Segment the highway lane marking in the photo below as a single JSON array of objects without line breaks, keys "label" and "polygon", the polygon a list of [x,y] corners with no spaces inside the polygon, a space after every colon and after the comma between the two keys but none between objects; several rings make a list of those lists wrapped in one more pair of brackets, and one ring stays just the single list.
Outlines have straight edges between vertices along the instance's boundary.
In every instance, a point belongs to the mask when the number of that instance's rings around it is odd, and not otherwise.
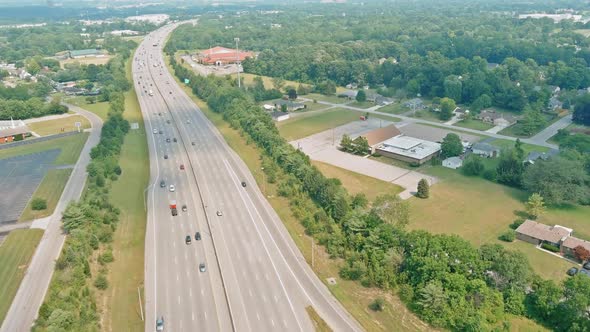
[{"label": "highway lane marking", "polygon": [[177,258],[175,255],[174,259],[175,265],[178,265]]},{"label": "highway lane marking", "polygon": [[260,317],[258,311],[256,314],[258,320],[260,321]]},{"label": "highway lane marking", "polygon": [[192,297],[192,288],[189,288],[189,296]]},{"label": "highway lane marking", "polygon": [[250,289],[247,291],[249,292],[249,296],[252,297],[253,297],[252,290]]},{"label": "highway lane marking", "polygon": [[195,318],[194,313],[191,313],[192,319],[194,322]]},{"label": "highway lane marking", "polygon": [[201,296],[204,296],[204,291],[205,290],[201,289]]},{"label": "highway lane marking", "polygon": [[181,300],[181,298],[179,294],[178,299],[178,303],[180,306]]},{"label": "highway lane marking", "polygon": [[275,324],[275,323],[273,319],[271,319],[271,323],[274,328]]},{"label": "highway lane marking", "polygon": [[179,281],[179,275],[177,273],[176,278],[177,276],[177,281]]}]

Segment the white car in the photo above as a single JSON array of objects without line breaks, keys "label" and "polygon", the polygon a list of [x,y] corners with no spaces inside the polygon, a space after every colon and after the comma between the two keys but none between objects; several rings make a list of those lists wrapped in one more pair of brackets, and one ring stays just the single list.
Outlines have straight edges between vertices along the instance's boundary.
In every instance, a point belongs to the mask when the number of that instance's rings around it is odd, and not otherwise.
[{"label": "white car", "polygon": [[169,191],[171,192],[175,192],[175,186],[174,185],[170,185],[169,187]]},{"label": "white car", "polygon": [[158,130],[157,129],[153,129],[153,133],[156,134],[158,134]]},{"label": "white car", "polygon": [[217,211],[216,215],[217,213],[217,216],[222,216],[222,212],[221,211]]}]

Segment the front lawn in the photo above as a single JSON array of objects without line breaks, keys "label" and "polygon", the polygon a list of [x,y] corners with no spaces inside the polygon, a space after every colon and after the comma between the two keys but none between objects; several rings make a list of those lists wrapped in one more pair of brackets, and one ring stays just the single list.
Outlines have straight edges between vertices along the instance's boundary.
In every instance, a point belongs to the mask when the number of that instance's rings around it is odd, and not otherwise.
[{"label": "front lawn", "polygon": [[277,123],[278,129],[282,137],[289,141],[305,137],[333,128],[343,125],[352,121],[358,120],[360,114],[356,111],[336,108],[336,109],[323,112],[309,116],[296,118]]},{"label": "front lawn", "polygon": [[86,97],[74,97],[64,100],[67,102],[80,107],[93,113],[99,116],[103,121],[107,121],[109,108],[110,107],[108,102],[97,102],[90,104],[86,101]]},{"label": "front lawn", "polygon": [[483,131],[493,128],[494,126],[489,124],[482,121],[470,119],[468,120],[462,120],[454,124],[454,126],[466,128]]},{"label": "front lawn", "polygon": [[75,125],[78,121],[81,125],[80,130],[83,130],[90,127],[90,122],[84,117],[80,115],[73,115],[68,117],[57,119],[31,123],[27,126],[34,132],[41,136],[45,136],[57,134],[65,132],[77,131],[78,129]]},{"label": "front lawn", "polygon": [[438,113],[434,112],[425,109],[423,110],[417,110],[415,113],[413,112],[410,113],[409,116],[421,119],[439,123],[443,123],[445,121],[440,120],[439,115]]},{"label": "front lawn", "polygon": [[394,102],[394,103],[379,108],[377,111],[382,112],[394,114],[398,114],[399,115],[407,112],[411,110],[400,103]]},{"label": "front lawn", "polygon": [[375,106],[376,105],[372,102],[367,101],[363,102],[353,101],[355,102],[350,103],[349,106],[365,109]]},{"label": "front lawn", "polygon": [[[514,148],[515,144],[515,141],[510,140],[506,139],[494,139],[490,144],[498,147],[502,149],[503,150]],[[541,146],[524,143],[522,145],[525,157],[529,153],[533,151],[542,152],[547,152],[551,149],[550,148]]]},{"label": "front lawn", "polygon": [[350,101],[345,98],[338,97],[334,95],[329,96],[316,93],[310,93],[310,94],[303,96],[302,97],[314,100],[321,101],[338,104],[344,104],[350,102]]},{"label": "front lawn", "polygon": [[546,126],[540,127],[535,130],[529,135],[523,134],[522,129],[523,125],[519,122],[500,131],[499,134],[515,137],[528,138],[533,136],[540,132],[547,127],[560,119],[560,117],[553,115],[543,113],[542,115],[546,121]]}]

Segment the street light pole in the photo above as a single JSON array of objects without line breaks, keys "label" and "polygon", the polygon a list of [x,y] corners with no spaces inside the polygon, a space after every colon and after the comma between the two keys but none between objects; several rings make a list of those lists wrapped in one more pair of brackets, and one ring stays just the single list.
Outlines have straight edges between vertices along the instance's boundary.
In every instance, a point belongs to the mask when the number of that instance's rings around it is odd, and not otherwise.
[{"label": "street light pole", "polygon": [[240,74],[240,70],[239,51],[239,40],[241,40],[237,37],[233,39],[236,43],[236,55],[237,71],[238,87],[241,88]]}]

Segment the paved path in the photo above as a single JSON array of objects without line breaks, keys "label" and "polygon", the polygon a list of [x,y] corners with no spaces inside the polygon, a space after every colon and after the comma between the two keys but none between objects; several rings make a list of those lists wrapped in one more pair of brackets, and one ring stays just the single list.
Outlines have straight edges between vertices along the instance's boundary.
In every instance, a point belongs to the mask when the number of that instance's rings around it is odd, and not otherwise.
[{"label": "paved path", "polygon": [[17,229],[23,229],[30,228],[32,222],[23,222],[21,223],[6,224],[1,226],[0,227],[0,233],[10,232],[11,231]]},{"label": "paved path", "polygon": [[528,140],[538,143],[534,143],[532,144],[542,145],[539,143],[545,143],[548,139],[557,134],[558,130],[562,129],[566,127],[572,123],[572,114],[565,116],[559,120],[555,122],[537,134],[533,136]]},{"label": "paved path", "polygon": [[61,223],[61,216],[70,201],[79,199],[84,188],[87,175],[86,168],[90,161],[90,150],[99,143],[102,126],[102,120],[95,114],[82,109],[74,105],[64,104],[90,120],[93,129],[82,151],[74,169],[65,187],[53,214],[48,218],[47,227],[28,268],[4,321],[0,328],[0,332],[28,332],[37,317],[39,308],[43,301],[53,274],[55,261],[59,257],[66,235],[62,232]]}]

